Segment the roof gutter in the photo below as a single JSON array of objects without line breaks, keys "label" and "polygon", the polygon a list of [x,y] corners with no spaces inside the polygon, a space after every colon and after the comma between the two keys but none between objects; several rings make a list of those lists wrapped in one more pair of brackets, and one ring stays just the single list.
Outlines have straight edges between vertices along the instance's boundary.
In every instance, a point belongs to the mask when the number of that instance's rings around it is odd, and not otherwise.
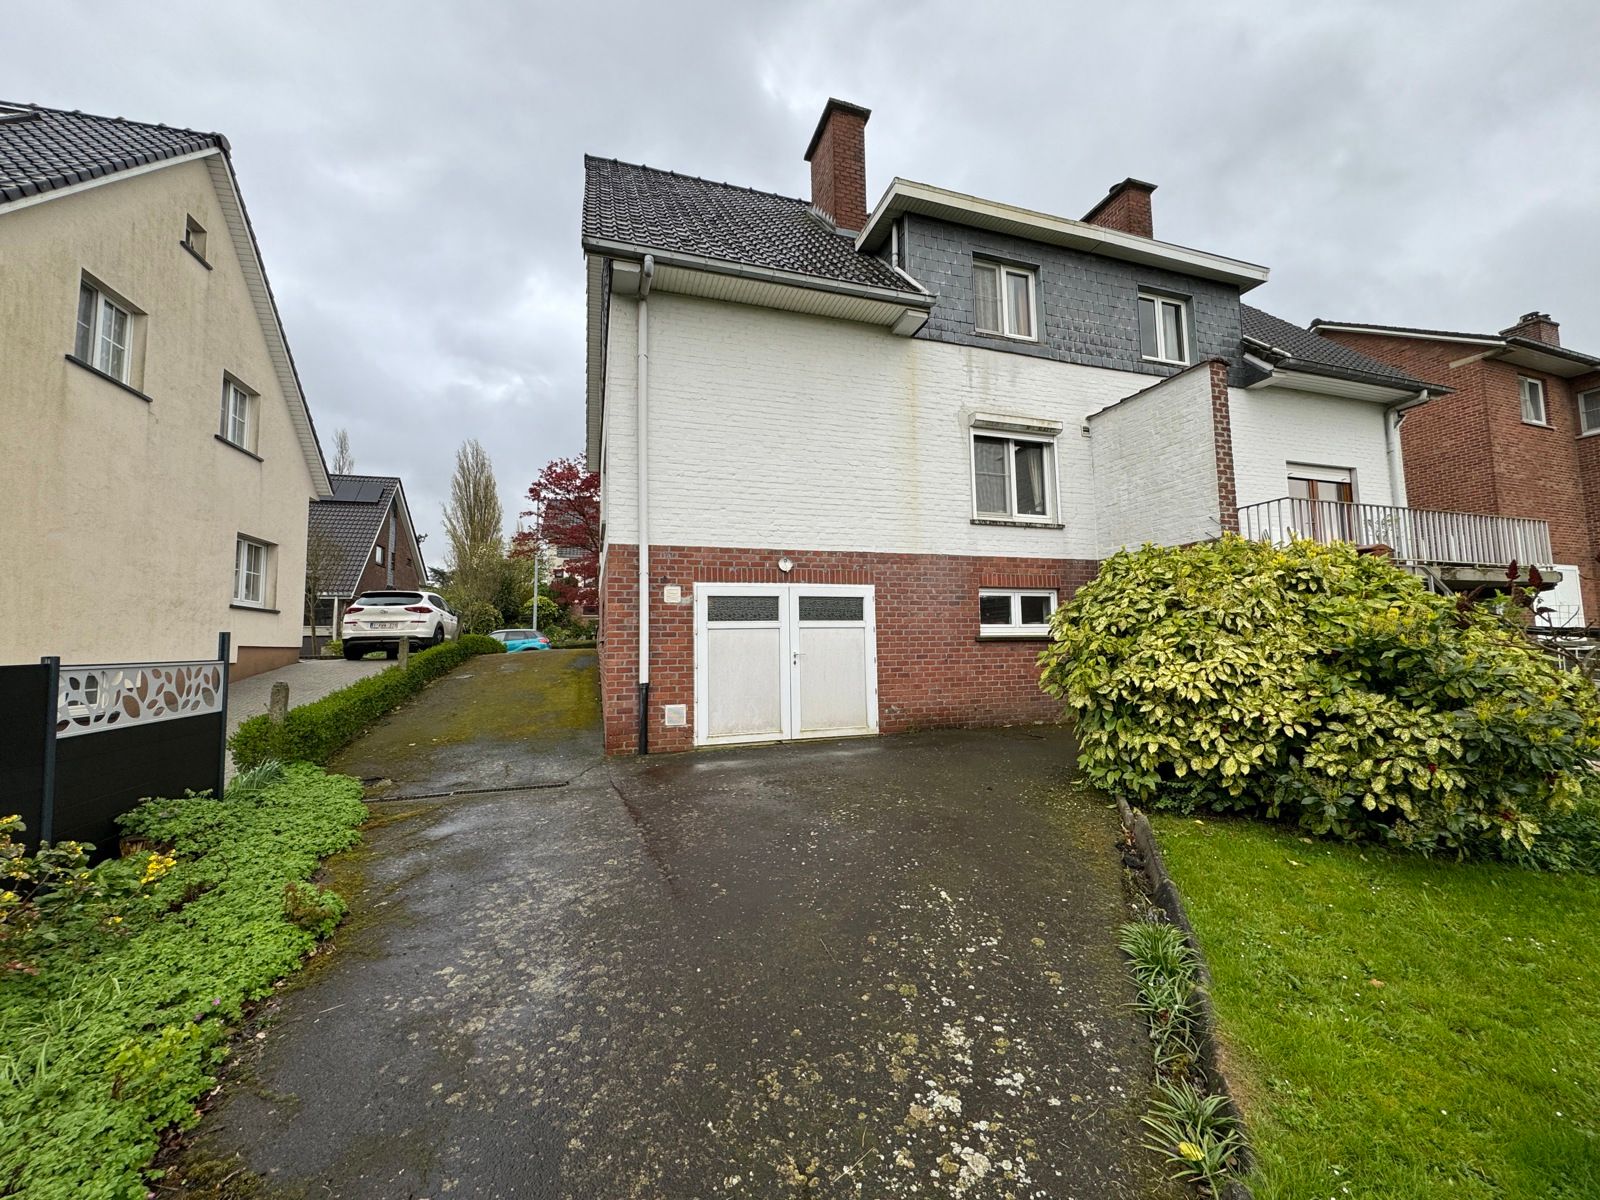
[{"label": "roof gutter", "polygon": [[635,244],[585,237],[582,244],[586,252],[637,261],[650,259],[659,265],[829,293],[915,308],[931,309],[935,297],[918,286],[914,292],[860,284],[679,252],[650,249]]}]

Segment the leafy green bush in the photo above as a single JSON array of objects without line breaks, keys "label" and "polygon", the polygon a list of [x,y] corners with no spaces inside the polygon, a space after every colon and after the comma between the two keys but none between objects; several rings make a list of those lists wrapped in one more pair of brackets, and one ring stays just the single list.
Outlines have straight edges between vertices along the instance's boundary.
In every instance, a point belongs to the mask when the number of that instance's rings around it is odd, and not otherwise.
[{"label": "leafy green bush", "polygon": [[1162,807],[1243,810],[1292,817],[1309,830],[1345,838],[1382,837],[1414,849],[1508,858],[1546,867],[1600,867],[1600,784],[1593,761],[1600,752],[1600,693],[1578,673],[1564,671],[1492,608],[1458,605],[1384,559],[1302,541],[1284,550],[1232,536],[1211,544],[1118,553],[1054,618],[1054,643],[1042,654],[1043,686],[1075,713],[1082,768],[1093,783]]},{"label": "leafy green bush", "polygon": [[309,931],[286,914],[286,885],[310,877],[322,857],[352,845],[365,814],[358,782],[297,763],[258,791],[145,802],[121,822],[128,833],[172,848],[171,855],[126,860],[143,877],[157,858],[173,864],[150,881],[146,898],[87,954],[66,940],[38,952],[35,975],[16,975],[0,983],[0,1194],[38,1200],[118,1200],[146,1195],[141,1177],[166,1126],[194,1123],[196,1099],[212,1086],[230,1028],[247,1001],[271,993],[274,982],[295,968],[328,925],[335,904],[314,891],[321,913]]},{"label": "leafy green bush", "polygon": [[467,635],[483,635],[502,627],[503,614],[499,608],[489,602],[477,601],[466,604],[459,613],[460,630]]},{"label": "leafy green bush", "polygon": [[383,716],[423,688],[429,682],[478,654],[504,652],[504,645],[492,638],[468,635],[411,656],[404,669],[397,665],[358,681],[309,704],[290,709],[281,727],[264,715],[245,720],[228,742],[236,765],[242,772],[272,759],[324,763]]}]

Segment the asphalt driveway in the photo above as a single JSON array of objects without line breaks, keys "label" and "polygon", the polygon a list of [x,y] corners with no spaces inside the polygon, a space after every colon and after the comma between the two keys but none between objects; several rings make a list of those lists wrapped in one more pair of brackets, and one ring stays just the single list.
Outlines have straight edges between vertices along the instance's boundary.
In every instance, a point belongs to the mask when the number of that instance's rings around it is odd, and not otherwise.
[{"label": "asphalt driveway", "polygon": [[1070,740],[1044,730],[954,732],[633,760],[599,757],[591,652],[482,658],[430,689],[352,751],[343,765],[392,796],[454,791],[448,798],[378,802],[364,847],[335,864],[333,883],[352,897],[352,915],[330,954],[276,1000],[186,1157],[191,1180],[228,1180],[215,1194],[363,1197],[645,1197],[920,1196],[1106,1198],[1169,1195],[1138,1131],[1149,1065],[1112,932],[1125,915],[1112,813],[1068,790]]}]

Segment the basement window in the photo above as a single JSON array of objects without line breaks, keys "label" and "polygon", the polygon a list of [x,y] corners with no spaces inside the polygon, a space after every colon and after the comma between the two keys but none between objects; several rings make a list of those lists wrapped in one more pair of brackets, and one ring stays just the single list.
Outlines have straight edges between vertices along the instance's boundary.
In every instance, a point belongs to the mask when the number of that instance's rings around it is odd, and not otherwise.
[{"label": "basement window", "polygon": [[1524,423],[1542,426],[1549,425],[1548,418],[1544,383],[1540,380],[1527,377],[1518,377],[1522,419]]},{"label": "basement window", "polygon": [[979,595],[980,636],[986,638],[1022,637],[1027,638],[1048,637],[1049,623],[1057,603],[1057,592],[1050,590],[981,589]]}]

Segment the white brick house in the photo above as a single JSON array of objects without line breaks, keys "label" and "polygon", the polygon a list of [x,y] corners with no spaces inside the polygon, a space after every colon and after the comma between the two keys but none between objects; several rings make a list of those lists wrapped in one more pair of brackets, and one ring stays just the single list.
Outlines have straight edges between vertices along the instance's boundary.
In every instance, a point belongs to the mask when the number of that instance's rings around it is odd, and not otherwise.
[{"label": "white brick house", "polygon": [[866,110],[830,100],[812,141],[810,202],[607,160],[587,158],[583,237],[588,269],[588,459],[601,474],[604,537],[600,639],[607,748],[654,750],[1052,717],[1034,666],[1050,613],[1119,546],[1197,541],[1240,528],[1241,513],[1356,538],[1359,515],[1405,505],[1396,429],[1400,412],[1428,400],[1428,385],[1240,303],[1240,295],[1267,280],[1266,268],[1154,240],[1147,184],[1128,179],[1079,222],[896,179],[869,214],[863,154]]}]

